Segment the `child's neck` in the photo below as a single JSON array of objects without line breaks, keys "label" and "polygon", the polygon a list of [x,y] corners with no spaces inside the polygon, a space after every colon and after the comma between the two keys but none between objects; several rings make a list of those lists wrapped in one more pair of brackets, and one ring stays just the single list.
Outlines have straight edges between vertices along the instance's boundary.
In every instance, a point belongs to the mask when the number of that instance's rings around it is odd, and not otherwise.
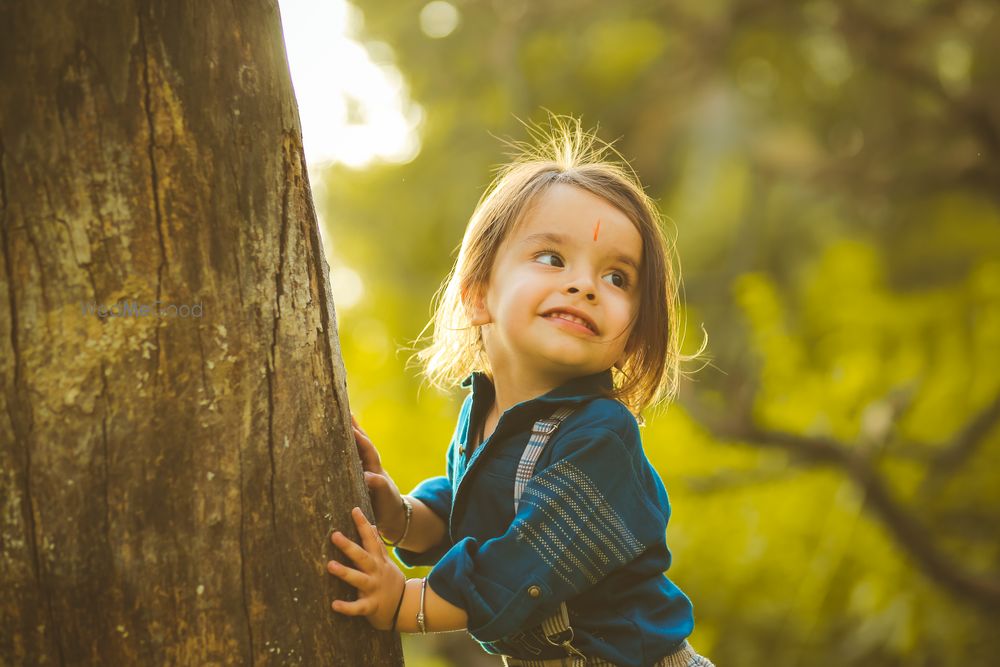
[{"label": "child's neck", "polygon": [[480,435],[477,446],[487,441],[500,422],[500,416],[514,406],[547,393],[556,387],[549,387],[546,383],[538,384],[520,382],[516,383],[505,381],[494,374],[493,379],[493,387],[495,391],[493,398],[493,403],[486,412],[486,416],[483,419]]},{"label": "child's neck", "polygon": [[501,415],[515,405],[543,395],[560,386],[573,377],[562,378],[539,373],[533,369],[511,370],[511,366],[504,366],[501,371],[493,370],[492,379],[495,391],[494,402],[488,409],[481,423],[481,429],[475,443],[477,447],[488,439],[496,429]]},{"label": "child's neck", "polygon": [[559,378],[536,373],[515,371],[511,373],[510,369],[501,369],[493,371],[493,383],[495,391],[495,412],[497,418],[513,406],[523,402],[543,395],[561,385],[571,378]]}]

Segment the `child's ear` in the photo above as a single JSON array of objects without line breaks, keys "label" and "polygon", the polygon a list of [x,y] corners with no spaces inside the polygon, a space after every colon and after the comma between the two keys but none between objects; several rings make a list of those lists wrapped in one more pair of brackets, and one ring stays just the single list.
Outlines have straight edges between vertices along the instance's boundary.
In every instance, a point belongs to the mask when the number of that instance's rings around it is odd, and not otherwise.
[{"label": "child's ear", "polygon": [[491,322],[491,318],[485,303],[485,299],[480,289],[475,287],[463,289],[462,294],[462,300],[466,315],[470,323],[474,326],[481,326]]}]

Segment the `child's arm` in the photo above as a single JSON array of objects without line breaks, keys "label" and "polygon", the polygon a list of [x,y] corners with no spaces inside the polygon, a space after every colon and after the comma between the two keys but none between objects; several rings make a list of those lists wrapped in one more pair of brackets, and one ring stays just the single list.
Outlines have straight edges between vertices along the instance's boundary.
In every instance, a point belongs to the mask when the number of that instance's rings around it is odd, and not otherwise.
[{"label": "child's arm", "polygon": [[[468,620],[466,612],[459,607],[453,605],[436,594],[428,584],[426,588],[424,608],[425,620],[425,632],[444,632],[466,629]],[[406,590],[395,630],[402,632],[415,633],[420,632],[417,621],[417,615],[419,608],[422,579],[411,579],[406,582]]]},{"label": "child's arm", "polygon": [[[470,535],[459,538],[434,566],[427,579],[436,594],[466,612],[468,631],[480,642],[494,642],[524,630],[534,620],[556,612],[560,603],[576,597],[615,571],[624,569],[649,550],[663,551],[669,507],[665,491],[646,461],[634,418],[622,406],[620,419],[618,413],[567,433],[553,444],[552,463],[537,472],[526,485],[512,521],[504,533],[486,540]],[[630,575],[648,576],[639,566]],[[669,566],[665,558],[656,558],[658,565]],[[490,483],[482,477],[476,484]]]},{"label": "child's arm", "polygon": [[[404,540],[397,542],[397,546],[416,553],[421,553],[440,543],[446,536],[447,527],[444,521],[426,505],[418,499],[408,496],[413,508],[411,523]],[[401,535],[405,522],[405,512],[403,512],[401,503],[401,518],[395,533],[388,533],[381,531],[386,540],[394,541]]]},{"label": "child's arm", "polygon": [[[389,557],[384,546],[377,538],[375,526],[369,523],[358,507],[351,511],[362,541],[360,546],[339,532],[334,532],[330,539],[359,569],[354,569],[334,560],[327,562],[328,571],[358,589],[358,597],[355,601],[335,600],[332,604],[333,610],[345,615],[364,616],[375,628],[383,630],[391,629],[397,604],[399,608],[395,630],[403,632],[419,632],[417,614],[420,609],[422,579],[405,580],[404,575]],[[467,616],[464,610],[449,603],[427,586],[424,592],[425,631],[444,631],[464,629],[467,624]]]},{"label": "child's arm", "polygon": [[[406,523],[406,517],[401,494],[393,481],[381,464],[379,453],[352,413],[352,421],[355,439],[364,472],[365,482],[370,495],[377,525],[382,536],[389,541],[396,541],[403,533]],[[420,500],[409,497],[414,511],[404,540],[397,545],[415,553],[421,553],[438,544],[444,539],[447,528],[444,521]]]}]

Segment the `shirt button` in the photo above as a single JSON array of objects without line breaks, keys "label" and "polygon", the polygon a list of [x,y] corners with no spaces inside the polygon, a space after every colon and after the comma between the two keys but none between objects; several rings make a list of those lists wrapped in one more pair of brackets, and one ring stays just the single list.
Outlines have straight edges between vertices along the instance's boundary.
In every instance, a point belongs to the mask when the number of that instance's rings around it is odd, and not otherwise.
[{"label": "shirt button", "polygon": [[529,596],[533,598],[537,598],[541,596],[541,591],[540,587],[536,585],[533,585],[528,588],[528,592]]},{"label": "shirt button", "polygon": [[461,445],[459,448],[459,452],[460,456],[464,456],[465,452],[466,449],[464,445]]}]

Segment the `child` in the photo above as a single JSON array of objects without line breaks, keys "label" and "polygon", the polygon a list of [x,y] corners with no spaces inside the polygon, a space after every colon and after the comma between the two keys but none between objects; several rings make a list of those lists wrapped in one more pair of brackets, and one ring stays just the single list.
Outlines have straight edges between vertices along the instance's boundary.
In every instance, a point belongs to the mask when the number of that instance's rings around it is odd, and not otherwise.
[{"label": "child", "polygon": [[[503,655],[504,665],[712,666],[686,640],[693,628],[692,603],[664,574],[672,559],[664,538],[670,509],[664,486],[642,451],[637,417],[642,409],[675,391],[680,361],[675,278],[656,208],[630,173],[608,160],[576,120],[555,118],[555,132],[530,153],[506,166],[480,201],[468,225],[457,260],[435,314],[433,340],[418,354],[434,384],[469,387],[447,455],[447,475],[426,480],[401,497],[366,433],[354,421],[354,431],[379,529],[369,523],[357,507],[353,511],[361,546],[335,531],[331,539],[354,566],[330,560],[328,570],[359,590],[356,601],[334,600],[332,609],[346,615],[364,615],[375,628],[409,632],[467,630],[488,652]],[[406,565],[434,565],[427,578],[406,580],[379,540],[379,534]]]}]

